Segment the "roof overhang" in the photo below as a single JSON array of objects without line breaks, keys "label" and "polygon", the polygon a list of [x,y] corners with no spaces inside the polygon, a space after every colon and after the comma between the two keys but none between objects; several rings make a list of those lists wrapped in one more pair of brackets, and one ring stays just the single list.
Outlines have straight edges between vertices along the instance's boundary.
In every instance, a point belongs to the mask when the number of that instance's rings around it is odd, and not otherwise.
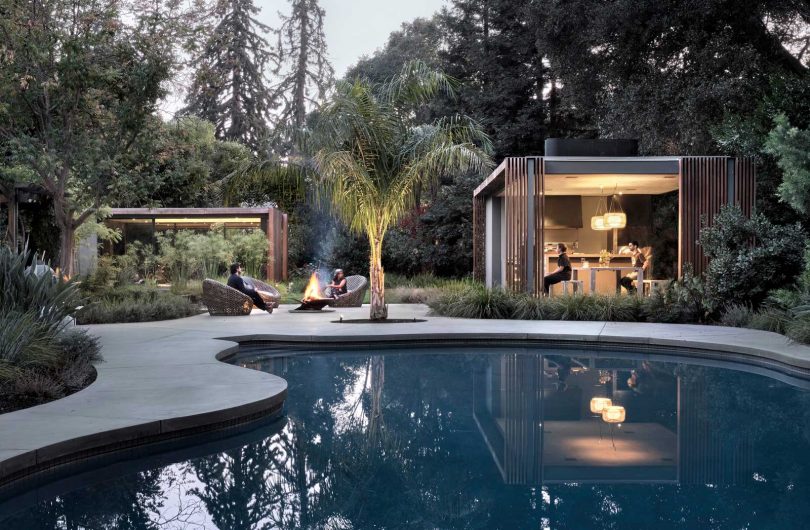
[{"label": "roof overhang", "polygon": [[193,218],[208,217],[227,218],[268,216],[274,208],[114,208],[109,219],[149,219],[172,218]]},{"label": "roof overhang", "polygon": [[[612,189],[614,185],[620,185],[619,180],[627,183],[629,188],[650,188],[646,191],[636,191],[636,193],[663,193],[677,188],[677,176],[680,172],[681,157],[527,157],[541,160],[547,185],[553,176],[559,179],[583,177],[579,187],[572,182],[567,186],[568,190],[547,191],[554,194],[599,194],[598,188],[605,186]],[[504,189],[504,180],[507,164],[506,158],[475,190],[474,196],[490,196],[499,194]],[[592,185],[584,185],[586,181]],[[648,186],[643,185],[648,180]]]}]

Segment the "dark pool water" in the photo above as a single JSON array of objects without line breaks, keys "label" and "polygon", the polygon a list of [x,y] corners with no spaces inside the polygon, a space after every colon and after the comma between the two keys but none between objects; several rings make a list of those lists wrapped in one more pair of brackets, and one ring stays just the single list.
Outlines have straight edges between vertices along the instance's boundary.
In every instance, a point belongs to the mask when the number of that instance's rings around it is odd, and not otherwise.
[{"label": "dark pool water", "polygon": [[[806,381],[742,367],[709,367],[657,357],[575,351],[452,348],[448,349],[280,356],[275,352],[244,356],[237,363],[283,376],[290,384],[285,417],[271,425],[211,445],[91,472],[0,503],[0,529],[203,529],[243,530],[308,528],[337,530],[389,528],[618,529],[802,529],[810,527],[810,394]],[[608,397],[626,412],[622,424],[608,424],[589,410],[592,397]]]}]

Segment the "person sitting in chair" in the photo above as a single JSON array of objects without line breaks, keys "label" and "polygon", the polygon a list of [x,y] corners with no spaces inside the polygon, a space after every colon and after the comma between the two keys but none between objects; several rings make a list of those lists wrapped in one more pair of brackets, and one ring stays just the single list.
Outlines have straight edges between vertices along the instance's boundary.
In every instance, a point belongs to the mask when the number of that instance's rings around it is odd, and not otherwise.
[{"label": "person sitting in chair", "polygon": [[[634,240],[628,244],[628,247],[631,252],[631,267],[640,268],[646,272],[648,267],[649,262],[640,250],[638,241]],[[634,283],[638,276],[637,272],[633,271],[620,279],[620,285],[626,289],[628,293],[637,293],[637,288]]]},{"label": "person sitting in chair", "polygon": [[571,280],[572,274],[572,269],[570,261],[567,255],[567,248],[565,244],[561,243],[557,245],[558,254],[559,254],[557,262],[558,266],[553,272],[544,277],[544,294],[549,295],[551,286],[559,282]]},{"label": "person sitting in chair", "polygon": [[337,299],[342,295],[347,293],[347,282],[344,273],[342,269],[336,269],[334,272],[332,282],[326,286],[330,289],[330,294],[332,298]]},{"label": "person sitting in chair", "polygon": [[273,310],[272,304],[267,304],[261,294],[269,297],[271,293],[265,293],[256,289],[242,278],[242,269],[240,263],[235,263],[230,266],[230,275],[227,282],[228,286],[237,290],[249,296],[256,307],[271,314]]}]

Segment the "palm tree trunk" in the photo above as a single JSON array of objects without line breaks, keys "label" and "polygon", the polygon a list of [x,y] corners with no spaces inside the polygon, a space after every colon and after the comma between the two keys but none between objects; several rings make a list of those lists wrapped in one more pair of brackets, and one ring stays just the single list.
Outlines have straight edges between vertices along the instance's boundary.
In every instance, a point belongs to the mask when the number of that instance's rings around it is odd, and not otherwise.
[{"label": "palm tree trunk", "polygon": [[384,274],[382,264],[382,244],[383,238],[382,234],[374,234],[369,238],[371,250],[370,259],[370,287],[371,291],[370,302],[370,320],[383,320],[387,318],[387,308],[384,298]]}]

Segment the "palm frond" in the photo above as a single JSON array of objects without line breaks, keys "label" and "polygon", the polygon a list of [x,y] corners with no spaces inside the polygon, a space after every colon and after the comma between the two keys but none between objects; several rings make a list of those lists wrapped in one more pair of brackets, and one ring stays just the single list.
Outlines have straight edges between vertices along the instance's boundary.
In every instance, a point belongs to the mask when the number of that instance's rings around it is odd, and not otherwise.
[{"label": "palm frond", "polygon": [[399,74],[386,81],[381,87],[379,91],[384,100],[398,108],[409,106],[418,106],[428,103],[440,95],[445,95],[454,99],[459,82],[453,78],[419,60],[413,60],[404,64]]},{"label": "palm frond", "polygon": [[364,164],[356,159],[350,151],[332,151],[324,149],[315,156],[319,167],[320,180],[316,190],[321,203],[330,205],[333,212],[339,217],[353,230],[360,233],[366,233],[369,227],[378,222],[381,203],[380,191]]}]

